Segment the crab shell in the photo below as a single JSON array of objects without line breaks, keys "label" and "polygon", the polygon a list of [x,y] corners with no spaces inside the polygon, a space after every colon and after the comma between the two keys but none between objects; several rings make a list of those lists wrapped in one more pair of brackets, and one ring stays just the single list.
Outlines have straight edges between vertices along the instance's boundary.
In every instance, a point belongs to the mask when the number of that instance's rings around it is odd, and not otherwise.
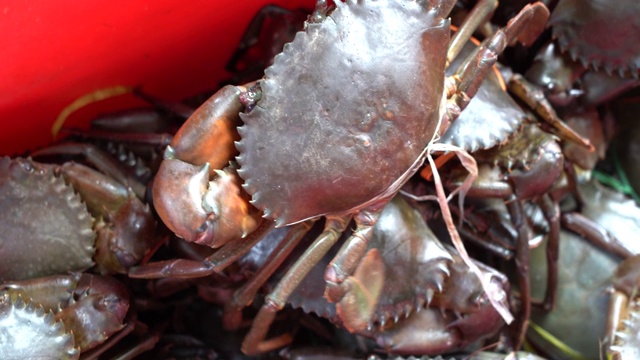
[{"label": "crab shell", "polygon": [[640,41],[640,2],[636,1],[619,2],[607,0],[561,0],[548,21],[553,30],[553,35],[558,41],[563,51],[568,51],[572,58],[595,68],[604,68],[608,73],[617,72],[622,76],[628,73],[635,78],[639,76],[640,62],[640,49],[637,45]]},{"label": "crab shell", "polygon": [[[521,127],[527,116],[519,106],[506,92],[503,88],[504,81],[498,72],[490,72],[489,74],[467,106],[441,137],[440,142],[460,147],[470,152],[488,149],[505,142]],[[459,68],[465,58],[478,47],[469,41],[448,68],[446,74],[451,76]],[[489,120],[492,126],[486,126]]]},{"label": "crab shell", "polygon": [[66,330],[73,335],[75,347],[82,352],[89,350],[103,343],[110,337],[125,327],[124,321],[129,309],[129,296],[126,287],[119,281],[109,276],[93,275],[86,273],[76,273],[68,275],[57,275],[35,279],[5,283],[0,286],[0,298],[8,298],[14,301],[18,299],[27,299],[45,312],[51,313],[55,320],[61,322]]},{"label": "crab shell", "polygon": [[[378,250],[384,263],[384,279],[381,294],[377,300],[374,311],[364,329],[350,329],[357,334],[376,339],[381,347],[394,353],[433,354],[454,350],[494,333],[504,324],[498,313],[486,300],[476,276],[470,272],[468,267],[453,250],[442,245],[418,212],[399,195],[387,204],[374,228],[369,250]],[[336,246],[310,272],[288,300],[291,306],[328,319],[335,324],[349,329],[350,319],[345,318],[338,308],[343,304],[329,303],[324,296],[323,277],[325,267],[340,247]],[[489,268],[479,265],[485,276],[490,277],[492,286],[498,286],[492,293],[497,302],[507,298],[506,278]],[[363,278],[357,280],[363,284],[368,283],[374,270],[370,269]],[[273,234],[285,235],[278,229]],[[295,250],[290,258],[296,258]],[[279,280],[277,273],[274,280]],[[255,255],[248,255],[255,259]]]},{"label": "crab shell", "polygon": [[264,217],[275,221],[278,227],[329,214],[338,216],[354,213],[379,200],[390,197],[406,179],[416,171],[423,158],[424,151],[434,138],[442,112],[445,58],[449,36],[449,21],[442,18],[437,7],[426,11],[421,3],[410,1],[367,1],[336,2],[336,9],[321,23],[307,23],[306,31],[298,34],[275,59],[274,64],[265,71],[265,77],[260,83],[262,98],[248,114],[240,114],[245,125],[237,129],[242,138],[236,145],[240,153],[237,159],[241,167],[238,173],[245,181],[244,185],[254,205],[264,212]]},{"label": "crab shell", "polygon": [[40,306],[31,301],[26,302],[20,297],[13,301],[9,296],[1,296],[0,301],[0,358],[5,359],[79,359],[80,352],[74,345],[74,337],[66,330],[62,321],[56,320],[50,311],[46,311]]},{"label": "crab shell", "polygon": [[3,156],[0,160],[0,205],[4,211],[0,217],[0,258],[12,260],[0,262],[0,281],[28,279],[71,271],[81,271],[93,266],[92,256],[94,251],[95,234],[92,229],[93,220],[85,205],[74,191],[61,177],[55,176],[51,169],[40,167],[29,159],[11,159]]}]

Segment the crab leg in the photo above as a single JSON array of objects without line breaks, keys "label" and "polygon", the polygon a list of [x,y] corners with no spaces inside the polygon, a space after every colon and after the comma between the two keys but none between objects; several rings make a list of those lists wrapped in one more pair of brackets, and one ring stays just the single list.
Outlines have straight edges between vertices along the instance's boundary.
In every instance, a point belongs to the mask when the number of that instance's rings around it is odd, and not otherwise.
[{"label": "crab leg", "polygon": [[634,255],[631,251],[624,246],[619,240],[604,228],[589,219],[580,213],[564,213],[561,217],[561,221],[563,228],[567,229],[577,234],[586,239],[596,246],[606,251],[619,256],[624,259],[628,258]]},{"label": "crab leg", "polygon": [[254,276],[234,292],[232,299],[226,303],[224,310],[224,317],[223,319],[225,328],[231,330],[239,328],[241,324],[241,319],[242,315],[241,310],[246,306],[252,302],[259,289],[271,276],[299,243],[307,232],[311,229],[314,221],[308,221],[292,226],[289,230],[286,236],[271,253],[261,268],[255,272]]},{"label": "crab leg", "polygon": [[[154,206],[165,224],[180,237],[213,247],[218,247],[223,244],[213,238],[217,221],[220,217],[220,212],[232,206],[242,207],[241,216],[252,210],[247,200],[243,199],[247,195],[235,185],[240,181],[234,181],[233,174],[220,172],[237,154],[234,142],[239,139],[236,129],[240,122],[238,114],[245,106],[241,99],[242,87],[225,86],[199,107],[175,136],[171,144],[165,151],[165,157],[155,178],[153,189]],[[211,186],[209,180],[216,177],[217,186]]]},{"label": "crab leg", "polygon": [[479,26],[491,15],[498,5],[498,0],[482,0],[477,2],[461,26],[450,41],[447,57],[447,64],[450,64],[458,55],[475,30]]},{"label": "crab leg", "polygon": [[144,92],[139,86],[133,89],[132,93],[139,98],[152,105],[158,109],[174,115],[186,120],[194,113],[194,109],[191,107],[183,104],[179,102],[175,102],[163,100],[155,97]]},{"label": "crab leg", "polygon": [[543,306],[545,310],[550,311],[554,307],[556,299],[558,278],[559,239],[560,237],[560,211],[558,203],[552,200],[549,195],[546,194],[536,201],[541,208],[544,216],[550,227],[548,235],[548,240],[546,248],[547,268],[548,266],[547,279],[547,286]]},{"label": "crab leg", "polygon": [[64,128],[60,130],[63,133],[80,137],[84,139],[98,139],[100,140],[139,144],[152,146],[160,148],[164,148],[172,142],[173,135],[166,133],[120,133],[113,130],[105,130],[93,129],[83,130],[68,128]]},{"label": "crab leg", "polygon": [[242,346],[242,351],[249,356],[268,351],[277,348],[290,341],[289,337],[287,336],[264,341],[270,325],[273,321],[277,312],[285,306],[287,299],[308,273],[324,256],[337,241],[347,225],[349,219],[339,218],[327,218],[325,228],[323,232],[287,272],[275,288],[265,299],[265,303],[261,308],[255,319],[249,332],[244,339]]},{"label": "crab leg", "polygon": [[225,86],[199,107],[175,136],[172,142],[171,147],[176,158],[194,165],[200,165],[209,164],[211,171],[223,168],[237,153],[234,143],[239,139],[236,129],[239,124],[238,113],[244,109],[244,105],[240,99],[243,89],[235,86]]},{"label": "crab leg", "polygon": [[371,207],[361,211],[354,217],[357,224],[357,229],[344,243],[336,255],[327,267],[325,273],[325,279],[327,286],[325,296],[330,302],[339,302],[343,297],[347,289],[343,283],[355,270],[365,253],[372,234],[373,228],[381,213],[383,208],[388,202],[388,200],[382,200]]},{"label": "crab leg", "polygon": [[[640,255],[635,255],[623,261],[617,268],[612,283],[613,291],[609,303],[604,340],[608,355],[615,359],[622,358],[628,358],[619,354],[624,352],[631,353],[628,349],[633,348],[633,337],[637,336],[637,329],[638,315],[633,308],[637,308],[637,301],[638,285],[640,282]],[[625,345],[625,341],[632,343]]]},{"label": "crab leg", "polygon": [[83,155],[87,161],[99,170],[123,185],[130,187],[139,198],[143,200],[146,190],[146,186],[124,172],[119,164],[107,153],[96,146],[86,143],[64,143],[44,148],[31,154],[32,157],[36,157],[52,155]]},{"label": "crab leg", "polygon": [[523,101],[551,126],[556,130],[556,132],[563,140],[570,141],[594,151],[594,148],[590,141],[577,133],[574,130],[561,120],[541,90],[529,82],[522,76],[518,74],[515,74],[509,79],[508,84],[509,91]]},{"label": "crab leg", "polygon": [[475,94],[488,73],[497,61],[497,57],[506,47],[510,43],[516,39],[526,45],[532,43],[543,30],[550,12],[543,4],[538,2],[524,7],[508,24],[483,42],[481,47],[477,51],[474,56],[470,56],[460,67],[455,75],[448,78],[449,98],[449,112],[452,121],[468,104],[470,100]]},{"label": "crab leg", "polygon": [[211,256],[203,261],[181,259],[161,261],[131,268],[128,275],[133,278],[151,279],[168,277],[179,278],[196,278],[210,275],[214,273],[219,273],[247,252],[267,234],[276,225],[271,222],[265,220],[260,224],[256,230],[240,241],[236,241],[228,243]]},{"label": "crab leg", "polygon": [[524,338],[531,312],[531,302],[530,304],[531,295],[529,273],[530,250],[528,241],[530,237],[524,219],[524,212],[521,201],[514,197],[508,200],[506,205],[515,228],[518,229],[518,236],[515,261],[518,272],[517,276],[520,294],[520,312],[513,324],[510,325],[513,332],[514,349],[520,348]]}]

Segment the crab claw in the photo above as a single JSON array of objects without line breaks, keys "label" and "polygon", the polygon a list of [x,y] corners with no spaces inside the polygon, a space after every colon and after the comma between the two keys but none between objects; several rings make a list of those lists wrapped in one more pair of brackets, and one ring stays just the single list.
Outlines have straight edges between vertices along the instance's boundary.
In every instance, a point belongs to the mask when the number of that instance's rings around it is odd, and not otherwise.
[{"label": "crab claw", "polygon": [[442,308],[447,309],[458,315],[456,320],[452,321],[447,325],[447,329],[456,329],[462,336],[462,346],[471,342],[493,335],[504,325],[504,321],[498,312],[492,305],[489,296],[494,301],[500,303],[508,309],[508,297],[509,285],[505,276],[493,269],[481,263],[476,263],[483,274],[488,280],[489,286],[485,292],[479,280],[464,263],[457,261],[451,267],[452,271],[447,290],[439,295],[434,302]]},{"label": "crab claw", "polygon": [[167,147],[168,155],[162,164],[154,181],[153,191],[154,205],[163,222],[177,235],[189,241],[217,248],[232,240],[241,238],[255,230],[260,218],[258,211],[249,202],[248,196],[240,187],[240,181],[233,168],[228,168],[223,171],[213,170],[217,176],[213,181],[209,182],[209,175],[210,171],[208,163],[202,166],[196,166],[171,157],[171,147]]},{"label": "crab claw", "polygon": [[454,329],[448,328],[447,323],[451,320],[450,315],[441,313],[438,309],[430,308],[426,308],[406,319],[401,320],[393,329],[384,332],[376,337],[376,343],[386,351],[396,354],[417,354],[436,355],[459,347],[462,341],[462,337],[460,333]]},{"label": "crab claw", "polygon": [[218,215],[213,220],[212,224],[214,237],[211,242],[206,245],[213,247],[218,247],[235,239],[243,238],[255,230],[260,222],[262,215],[259,210],[250,204],[250,197],[241,187],[241,181],[232,165],[222,170],[215,170],[216,178],[209,183],[208,191],[204,194],[203,201],[203,206],[205,210]]},{"label": "crab claw", "polygon": [[343,322],[344,327],[353,332],[364,331],[369,324],[371,318],[376,306],[384,284],[385,266],[382,256],[378,250],[374,248],[368,251],[359,264],[355,271],[354,275],[347,278],[344,283],[347,288],[343,298],[336,305],[337,314]]},{"label": "crab claw", "polygon": [[376,336],[376,342],[387,351],[399,354],[419,354],[434,355],[458,349],[474,342],[496,334],[504,325],[504,321],[488,300],[487,295],[499,302],[506,302],[508,297],[508,282],[503,275],[490,268],[478,263],[483,275],[490,278],[490,294],[485,294],[477,277],[459,257],[455,256],[451,267],[451,272],[443,292],[436,295],[431,306],[414,313],[406,319],[402,319],[391,328],[384,330]]},{"label": "crab claw", "polygon": [[[178,159],[166,158],[162,163],[154,180],[153,189],[153,199],[154,205],[160,217],[167,226],[171,230],[178,236],[192,242],[205,243],[212,238],[212,228],[209,223],[213,214],[208,214],[202,206],[202,197],[206,191],[209,175],[209,167],[208,163],[203,166],[195,166]],[[171,147],[167,147],[167,154],[172,151]]]}]

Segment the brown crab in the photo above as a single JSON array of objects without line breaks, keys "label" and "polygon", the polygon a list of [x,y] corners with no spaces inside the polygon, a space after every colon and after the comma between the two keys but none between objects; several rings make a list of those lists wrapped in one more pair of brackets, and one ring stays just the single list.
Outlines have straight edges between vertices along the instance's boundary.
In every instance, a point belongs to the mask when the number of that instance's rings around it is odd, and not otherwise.
[{"label": "brown crab", "polygon": [[129,302],[127,290],[120,282],[107,276],[76,273],[72,275],[58,275],[23,281],[0,284],[0,322],[3,342],[0,348],[0,356],[5,359],[20,358],[43,358],[78,359],[81,354],[93,349],[96,357],[105,349],[97,349],[108,340],[113,343],[131,331],[132,327],[127,328],[124,319],[129,309]]},{"label": "brown crab", "polygon": [[0,197],[5,213],[0,219],[0,227],[3,231],[0,241],[2,257],[13,259],[0,264],[0,281],[27,279],[88,269],[96,263],[96,270],[103,273],[123,273],[140,260],[152,242],[155,223],[148,207],[133,194],[132,190],[109,177],[86,166],[70,162],[60,165],[42,164],[29,159],[0,157]]},{"label": "brown crab", "polygon": [[563,144],[566,156],[574,156],[569,160],[589,173],[597,160],[604,158],[605,147],[601,139],[606,118],[601,118],[602,110],[596,108],[639,85],[638,70],[640,54],[636,45],[639,5],[635,2],[614,5],[602,0],[561,0],[553,10],[549,22],[554,39],[541,47],[524,77],[517,74],[508,79],[509,90],[537,112],[540,117],[557,120],[563,119],[577,130],[584,129],[583,134],[591,138],[597,132],[601,132],[600,139],[596,139],[590,153],[585,153],[584,149],[576,149],[574,145],[567,143]]},{"label": "brown crab", "polygon": [[636,2],[626,2],[622,4],[617,4],[604,0],[562,0],[555,8],[549,21],[554,36],[563,50],[569,53],[572,58],[596,69],[601,68],[610,74],[615,72],[621,76],[630,76],[637,78],[640,73],[640,56],[637,45],[640,41],[640,34],[637,30],[640,26],[640,21],[637,16],[640,12],[640,4]]},{"label": "brown crab", "polygon": [[[491,295],[498,301],[507,301],[508,285],[505,277],[490,268],[480,265],[483,274],[490,278],[494,291],[490,294],[485,294],[479,281],[454,250],[441,244],[437,237],[427,225],[418,211],[411,206],[400,196],[396,196],[384,209],[373,230],[372,238],[368,246],[368,257],[374,252],[379,255],[384,266],[360,267],[353,276],[348,279],[349,289],[344,298],[334,305],[324,298],[322,289],[316,285],[322,283],[324,266],[316,266],[295,291],[289,300],[291,305],[329,319],[337,325],[349,328],[359,323],[364,323],[351,331],[375,339],[382,351],[395,354],[432,355],[459,350],[467,345],[491,337],[505,324],[486,297]],[[335,246],[319,264],[326,266],[339,249]],[[380,294],[374,303],[368,290],[380,286]],[[375,272],[382,270],[381,280],[377,280]],[[373,306],[372,315],[366,310],[366,306]],[[369,285],[375,281],[380,282],[374,286]]]},{"label": "brown crab", "polygon": [[[522,129],[502,144],[487,150],[476,151],[473,155],[478,163],[478,176],[467,192],[466,198],[470,200],[472,211],[459,215],[461,219],[461,232],[464,238],[473,240],[481,246],[510,258],[514,255],[518,273],[519,290],[522,300],[518,323],[514,325],[515,348],[518,348],[523,338],[530,309],[529,277],[528,270],[530,244],[533,237],[525,210],[525,203],[530,202],[539,206],[547,223],[550,240],[548,244],[549,284],[544,303],[547,308],[552,308],[555,296],[558,234],[560,223],[558,200],[552,196],[552,192],[562,179],[564,160],[561,149],[555,137],[539,129],[537,125],[529,122],[523,124]],[[460,167],[449,172],[447,176],[448,187],[453,188],[461,184],[465,175],[463,169]],[[487,217],[494,217],[491,223],[487,223]],[[503,200],[497,203],[489,199]],[[505,246],[510,238],[513,242]]]},{"label": "brown crab", "polygon": [[549,22],[555,40],[543,46],[535,57],[534,62],[526,74],[526,79],[541,87],[549,101],[557,108],[569,107],[568,111],[573,111],[576,104],[589,108],[599,105],[640,84],[638,80],[640,60],[640,53],[636,44],[639,40],[637,35],[639,7],[638,2],[630,2],[622,4],[613,4],[603,0],[561,0],[554,9]]},{"label": "brown crab", "polygon": [[[365,252],[372,228],[385,204],[397,193],[404,182],[416,172],[434,146],[434,137],[450,123],[468,103],[501,51],[512,41],[533,42],[544,25],[549,11],[540,3],[528,6],[504,28],[489,37],[456,73],[445,80],[444,72],[447,59],[454,58],[459,49],[454,47],[447,53],[449,26],[445,17],[455,3],[447,0],[439,2],[391,1],[336,2],[336,8],[329,10],[325,1],[320,1],[305,27],[265,71],[265,78],[245,89],[228,86],[221,90],[196,112],[175,137],[154,183],[154,203],[164,222],[179,235],[191,241],[213,245],[215,239],[212,229],[215,222],[226,221],[201,202],[209,179],[235,155],[234,140],[240,153],[236,158],[244,187],[265,219],[244,241],[228,243],[205,263],[171,262],[131,271],[131,276],[195,276],[218,271],[245,252],[271,227],[298,224],[323,216],[327,218],[325,230],[268,297],[244,343],[243,352],[254,353],[265,348],[261,342],[276,312],[284,306],[287,297],[309,270],[337,240],[352,216],[358,227],[326,270],[327,298],[339,302],[346,292],[344,281],[354,272]],[[475,27],[485,16],[471,18],[462,28]],[[248,112],[239,114],[245,125],[238,127],[237,114],[245,108]],[[371,24],[376,24],[376,32],[369,30]]]}]

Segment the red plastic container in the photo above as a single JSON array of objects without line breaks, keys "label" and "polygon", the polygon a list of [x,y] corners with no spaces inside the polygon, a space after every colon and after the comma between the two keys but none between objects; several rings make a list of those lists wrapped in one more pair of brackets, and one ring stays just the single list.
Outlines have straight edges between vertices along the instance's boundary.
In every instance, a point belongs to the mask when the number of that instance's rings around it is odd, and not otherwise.
[{"label": "red plastic container", "polygon": [[[214,88],[218,82],[228,76],[223,67],[236,47],[248,23],[261,7],[268,3],[292,9],[300,7],[313,8],[314,0],[194,0],[186,2],[175,0],[141,0],[137,1],[109,0],[80,1],[70,0],[49,1],[45,0],[9,0],[0,5],[0,33],[3,39],[0,48],[0,116],[2,127],[0,134],[0,154],[14,154],[45,145],[53,140],[52,128],[56,119],[64,109],[81,96],[103,89],[116,86],[141,87],[145,92],[164,99],[177,100]],[[132,106],[135,98],[124,96],[93,104],[72,113],[65,122],[65,126],[78,126],[99,112]]]}]

